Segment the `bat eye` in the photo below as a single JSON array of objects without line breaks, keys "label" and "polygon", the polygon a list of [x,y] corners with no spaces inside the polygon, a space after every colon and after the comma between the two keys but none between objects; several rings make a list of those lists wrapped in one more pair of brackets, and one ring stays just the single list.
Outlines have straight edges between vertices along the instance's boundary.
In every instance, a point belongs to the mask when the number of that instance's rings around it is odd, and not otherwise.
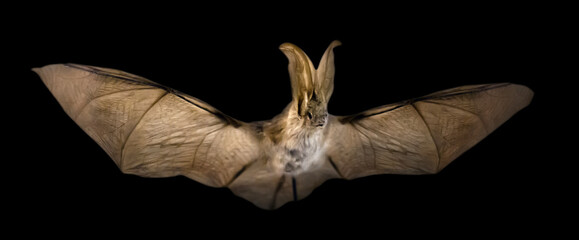
[{"label": "bat eye", "polygon": [[310,119],[312,119],[312,115],[311,112],[307,112],[307,115],[308,119],[312,120]]}]

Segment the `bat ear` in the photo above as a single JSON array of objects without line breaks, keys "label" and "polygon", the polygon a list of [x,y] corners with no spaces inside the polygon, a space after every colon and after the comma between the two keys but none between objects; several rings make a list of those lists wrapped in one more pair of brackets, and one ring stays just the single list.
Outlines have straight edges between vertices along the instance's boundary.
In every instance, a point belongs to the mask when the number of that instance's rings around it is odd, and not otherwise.
[{"label": "bat ear", "polygon": [[288,71],[289,71],[292,89],[292,93],[293,101],[298,103],[298,109],[300,116],[304,116],[305,114],[307,104],[314,92],[314,79],[316,76],[316,71],[311,61],[302,49],[291,43],[283,43],[279,48],[286,56],[289,61]]},{"label": "bat ear", "polygon": [[334,64],[334,56],[333,49],[336,47],[341,45],[341,42],[337,40],[333,40],[325,52],[316,71],[315,87],[320,94],[324,101],[327,103],[332,95],[334,84],[335,67]]}]

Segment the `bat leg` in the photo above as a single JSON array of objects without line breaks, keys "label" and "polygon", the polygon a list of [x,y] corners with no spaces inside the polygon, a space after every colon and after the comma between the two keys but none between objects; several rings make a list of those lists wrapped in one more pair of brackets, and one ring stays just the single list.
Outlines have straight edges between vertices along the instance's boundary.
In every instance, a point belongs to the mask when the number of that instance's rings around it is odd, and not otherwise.
[{"label": "bat leg", "polygon": [[295,176],[292,176],[292,183],[293,197],[294,201],[297,201],[298,200],[297,191],[296,180]]},{"label": "bat leg", "polygon": [[271,204],[270,209],[274,209],[276,208],[276,204],[278,195],[284,184],[286,176],[284,175],[282,175],[279,180],[273,196]]}]

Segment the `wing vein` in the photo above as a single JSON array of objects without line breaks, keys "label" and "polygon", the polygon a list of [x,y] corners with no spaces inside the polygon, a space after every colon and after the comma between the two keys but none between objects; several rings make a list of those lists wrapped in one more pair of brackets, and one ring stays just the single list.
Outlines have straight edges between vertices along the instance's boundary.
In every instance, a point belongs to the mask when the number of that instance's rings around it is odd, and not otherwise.
[{"label": "wing vein", "polygon": [[[474,88],[469,89],[465,89],[455,92],[450,92],[440,93],[439,92],[437,96],[436,93],[424,96],[401,101],[397,103],[386,105],[368,110],[371,111],[377,111],[372,113],[367,113],[367,111],[344,117],[340,120],[342,123],[349,122],[355,120],[360,120],[365,118],[374,116],[389,112],[404,106],[412,104],[416,102],[426,101],[433,99],[440,99],[473,93],[482,92],[493,89],[507,86],[512,84],[510,83],[500,83],[498,84],[494,84],[484,85]],[[384,110],[377,110],[377,109],[387,108]]]},{"label": "wing vein", "polygon": [[195,102],[190,100],[185,97],[178,91],[166,86],[151,81],[138,76],[120,75],[123,73],[115,73],[109,72],[89,66],[82,65],[68,64],[64,64],[65,66],[77,69],[101,76],[113,78],[125,81],[133,84],[137,84],[157,88],[171,93],[187,102],[216,116],[227,121],[227,122],[238,128],[241,124],[237,121],[226,115],[218,111],[213,111]]},{"label": "wing vein", "polygon": [[[223,129],[225,127],[221,127],[223,128],[220,128],[214,131],[212,131],[212,133],[215,132],[217,132],[217,134],[213,140],[214,141],[211,141],[210,145],[205,155],[206,155],[205,159],[208,159],[208,154],[210,153],[214,143],[219,140],[219,135],[220,137],[222,133],[223,135],[223,131],[220,131],[219,130]],[[216,131],[219,131],[219,132],[218,132]]]},{"label": "wing vein", "polygon": [[[365,137],[367,138],[369,143],[372,150],[373,167],[376,168],[377,163],[376,163],[377,161],[375,153],[376,149],[375,151],[374,146],[370,137],[369,137],[363,132],[359,129],[358,128],[355,124],[352,124],[353,127],[360,133]],[[366,154],[366,150],[363,146],[362,148],[364,153],[365,156]]]},{"label": "wing vein", "polygon": [[80,115],[84,112],[85,108],[94,101],[100,98],[116,94],[130,91],[147,90],[151,90],[156,88],[148,87],[144,87],[146,88],[128,89],[122,90],[114,92],[104,94],[91,99],[85,104],[83,106],[80,110],[79,112],[73,119],[76,121]]},{"label": "wing vein", "polygon": [[416,107],[414,103],[411,103],[410,106],[412,106],[420,118],[423,122],[427,129],[430,137],[436,149],[437,157],[436,171],[438,171],[438,170],[440,163],[440,151],[439,147],[436,142],[429,126],[424,117]]},{"label": "wing vein", "polygon": [[164,90],[167,90],[171,89],[162,85],[143,78],[139,76],[120,75],[122,74],[122,72],[118,73],[108,72],[104,70],[98,69],[94,67],[85,65],[68,64],[64,64],[65,66],[77,69],[91,73],[97,75],[114,78],[127,81],[127,82],[154,87]]},{"label": "wing vein", "polygon": [[122,170],[123,169],[124,155],[126,145],[129,139],[142,120],[153,107],[163,98],[168,95],[169,92],[166,92],[162,95],[154,102],[149,107],[140,117],[136,124],[135,125],[128,134],[125,140],[122,145],[120,150],[121,154],[121,158],[119,162],[119,166]]},{"label": "wing vein", "polygon": [[341,178],[345,178],[341,173],[334,161],[333,161],[331,157],[328,157],[329,162],[332,167],[340,177]]},{"label": "wing vein", "polygon": [[187,102],[201,109],[206,111],[223,120],[235,127],[237,128],[238,127],[242,125],[236,120],[224,114],[217,110],[218,111],[213,111],[203,106],[202,105],[191,100],[182,95],[181,93],[176,90],[171,89],[172,93],[173,94],[178,97]]},{"label": "wing vein", "polygon": [[199,149],[205,140],[208,135],[213,133],[215,131],[211,131],[213,132],[210,132],[204,135],[204,136],[201,140],[199,144],[197,146],[193,155],[193,158],[191,166],[194,167],[195,165],[195,163],[197,159],[197,154],[199,150]]},{"label": "wing vein", "polygon": [[457,109],[475,116],[476,117],[482,122],[483,126],[484,127],[487,134],[489,134],[488,128],[486,123],[485,122],[479,115],[475,113],[459,107],[452,105],[444,103],[439,102],[435,102],[427,100],[421,102],[424,102],[439,105],[445,106],[450,108]]},{"label": "wing vein", "polygon": [[231,178],[227,184],[224,185],[227,187],[228,187],[240,176],[247,170],[247,167],[252,163],[250,163],[245,165],[238,171],[237,171],[235,175]]},{"label": "wing vein", "polygon": [[[197,154],[199,149],[204,142],[207,136],[225,128],[227,126],[224,126],[222,127],[209,132],[206,134],[204,136],[200,142],[195,150],[195,152],[193,156],[194,157],[193,161],[191,165],[192,167],[194,166],[197,159]],[[206,158],[207,160],[207,155],[208,155],[214,142],[216,137],[215,137],[213,141],[211,143],[209,148],[207,150],[205,159]]]},{"label": "wing vein", "polygon": [[[475,86],[470,86],[473,88],[467,89],[462,89],[451,92],[435,93],[417,98],[413,99],[413,102],[424,101],[424,100],[435,99],[439,99],[452,97],[462,95],[475,93],[484,92],[488,90],[490,90],[511,85],[511,83],[499,83],[497,84],[486,84],[474,87]],[[466,87],[470,87],[468,86],[463,86]]]}]

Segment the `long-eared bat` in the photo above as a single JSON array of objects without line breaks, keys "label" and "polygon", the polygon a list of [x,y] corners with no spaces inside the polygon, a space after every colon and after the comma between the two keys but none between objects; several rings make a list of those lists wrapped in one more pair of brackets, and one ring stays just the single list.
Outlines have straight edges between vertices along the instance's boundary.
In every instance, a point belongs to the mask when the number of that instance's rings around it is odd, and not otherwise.
[{"label": "long-eared bat", "polygon": [[348,116],[335,116],[328,113],[327,106],[334,87],[334,49],[341,42],[335,41],[329,45],[316,69],[306,54],[298,47],[287,42],[279,47],[289,60],[289,72],[292,90],[292,100],[282,112],[271,120],[247,123],[234,119],[200,100],[176,90],[135,75],[112,69],[74,64],[56,64],[34,69],[68,115],[93,139],[105,150],[122,172],[147,177],[166,177],[182,175],[211,187],[228,187],[235,194],[250,201],[260,208],[275,209],[290,201],[304,198],[325,181],[334,178],[352,179],[375,174],[431,174],[436,173],[489,134],[517,112],[529,104],[534,93],[525,86],[508,83],[463,86],[392,104],[386,105]]}]

